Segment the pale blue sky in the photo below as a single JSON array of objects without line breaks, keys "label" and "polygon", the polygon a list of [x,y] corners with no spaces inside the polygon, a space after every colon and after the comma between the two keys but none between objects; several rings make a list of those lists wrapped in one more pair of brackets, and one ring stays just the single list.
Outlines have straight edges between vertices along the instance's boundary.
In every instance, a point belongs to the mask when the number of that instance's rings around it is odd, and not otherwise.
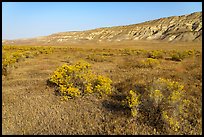
[{"label": "pale blue sky", "polygon": [[188,14],[195,12],[202,11],[202,2],[2,2],[2,39],[8,39],[27,38],[48,35],[53,33],[71,31],[76,31],[92,29],[103,27],[107,27],[123,25],[135,24],[150,20],[156,19],[164,17],[181,15]]}]

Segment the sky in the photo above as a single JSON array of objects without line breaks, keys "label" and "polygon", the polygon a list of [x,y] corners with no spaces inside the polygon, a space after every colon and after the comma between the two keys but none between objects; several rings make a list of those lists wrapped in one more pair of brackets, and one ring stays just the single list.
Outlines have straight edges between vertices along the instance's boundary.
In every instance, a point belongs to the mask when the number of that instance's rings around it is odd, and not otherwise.
[{"label": "sky", "polygon": [[158,19],[163,17],[176,16],[202,11],[202,2],[2,2],[2,39],[8,39],[29,38],[49,35],[54,33],[72,31],[79,31],[93,29],[103,27],[110,27],[115,26],[135,24],[151,20]]}]

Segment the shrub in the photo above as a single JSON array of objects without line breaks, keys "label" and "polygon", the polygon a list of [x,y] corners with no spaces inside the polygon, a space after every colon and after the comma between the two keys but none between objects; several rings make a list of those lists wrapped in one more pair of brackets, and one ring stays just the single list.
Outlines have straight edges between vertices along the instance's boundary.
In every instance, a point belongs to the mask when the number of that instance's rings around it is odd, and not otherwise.
[{"label": "shrub", "polygon": [[186,52],[185,50],[186,54],[190,56],[195,54],[195,51],[193,50],[186,50]]},{"label": "shrub", "polygon": [[138,107],[141,103],[140,99],[141,95],[136,91],[130,90],[128,95],[124,101],[123,99],[123,105],[127,104],[127,105],[131,110],[131,115],[134,117],[136,117],[138,113],[138,108],[140,107]]},{"label": "shrub", "polygon": [[160,64],[159,60],[150,58],[148,58],[141,60],[137,60],[134,58],[129,58],[131,57],[125,59],[127,60],[123,63],[119,65],[119,68],[126,69],[142,68],[152,68],[158,66]]},{"label": "shrub", "polygon": [[[145,94],[140,94],[131,90],[129,94],[123,102],[123,105],[125,101],[126,102],[131,110],[131,113],[133,117],[137,115],[139,113],[148,115],[147,116],[148,122],[157,128],[165,127],[165,130],[176,133],[182,133],[186,132],[185,130],[185,126],[186,126],[184,121],[187,121],[190,101],[185,98],[185,93],[184,86],[178,83],[179,82],[172,81],[168,79],[159,78],[158,80],[154,81],[145,89],[148,91],[143,93]],[[164,129],[159,129],[162,130]]]},{"label": "shrub", "polygon": [[103,92],[106,94],[110,94],[111,92],[111,83],[112,83],[111,79],[108,78],[100,75],[98,75],[94,82],[95,87],[94,85],[94,91],[99,92],[101,94],[103,94]]},{"label": "shrub", "polygon": [[114,54],[113,53],[103,52],[102,51],[101,55],[106,56],[113,56]]},{"label": "shrub", "polygon": [[133,54],[133,50],[132,50],[128,48],[127,48],[123,50],[122,53],[124,55],[132,55]]},{"label": "shrub", "polygon": [[69,98],[79,97],[80,96],[89,93],[97,92],[98,93],[101,95],[105,93],[106,94],[110,94],[111,92],[111,85],[112,81],[108,78],[104,76],[98,75],[98,76],[92,73],[91,74],[90,66],[91,68],[90,64],[82,60],[80,60],[80,61],[73,65],[69,65],[65,64],[58,68],[50,78],[49,81],[53,83],[58,86],[58,90],[59,92],[62,96],[66,96]]},{"label": "shrub", "polygon": [[7,56],[3,59],[2,64],[2,75],[7,76],[9,72],[9,68],[13,66],[13,64],[17,61],[16,58],[12,58],[9,56]]},{"label": "shrub", "polygon": [[33,53],[30,51],[25,51],[23,55],[27,58],[33,58],[34,57],[34,53]]},{"label": "shrub", "polygon": [[185,99],[184,98],[185,93],[184,86],[180,84],[177,82],[166,79],[159,78],[159,79],[154,82],[153,82],[152,86],[148,88],[149,94],[150,95],[149,97],[152,102],[152,105],[155,110],[159,110],[161,114],[162,118],[162,119],[167,125],[170,129],[176,132],[180,129],[182,123],[181,119],[183,118],[184,110],[184,106],[186,106],[188,101]]},{"label": "shrub", "polygon": [[195,55],[195,51],[191,50],[188,50],[184,51],[174,51],[171,55],[171,60],[176,61],[181,61],[185,58],[190,57],[194,55]]},{"label": "shrub", "polygon": [[53,50],[53,48],[49,47],[33,47],[17,46],[3,46],[3,50],[2,65],[2,71],[3,71],[2,75],[7,75],[8,73],[8,71],[9,67],[14,66],[15,63],[25,59],[26,58],[34,57],[35,56],[39,54],[40,53],[47,54],[52,52]]},{"label": "shrub", "polygon": [[107,60],[105,56],[101,55],[91,54],[86,57],[86,58],[92,61],[98,62],[102,62]]},{"label": "shrub", "polygon": [[42,54],[49,54],[53,52],[53,48],[49,47],[45,48],[44,47],[40,47],[39,49],[38,47],[38,51]]},{"label": "shrub", "polygon": [[179,52],[172,54],[171,59],[174,61],[182,61],[184,59],[184,55],[183,55]]},{"label": "shrub", "polygon": [[163,51],[161,50],[154,50],[152,51],[151,51],[147,53],[147,57],[150,58],[156,59],[163,58]]},{"label": "shrub", "polygon": [[141,61],[138,65],[140,67],[148,68],[149,67],[153,68],[154,67],[158,65],[159,65],[159,61],[156,59],[148,58],[146,59]]}]

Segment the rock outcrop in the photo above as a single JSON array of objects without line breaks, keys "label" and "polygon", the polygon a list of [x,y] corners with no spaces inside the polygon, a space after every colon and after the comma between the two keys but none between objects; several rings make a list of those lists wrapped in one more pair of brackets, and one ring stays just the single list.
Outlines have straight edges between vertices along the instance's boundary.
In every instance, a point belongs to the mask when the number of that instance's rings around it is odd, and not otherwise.
[{"label": "rock outcrop", "polygon": [[202,12],[196,12],[191,14],[180,16],[175,16],[149,21],[143,23],[124,26],[109,27],[105,28],[101,28],[90,30],[85,31],[67,32],[58,33],[47,36],[39,37],[31,39],[22,39],[6,41],[2,42],[6,44],[19,43],[23,44],[36,43],[41,43],[45,44],[54,43],[74,43],[92,41],[102,42],[109,41],[117,41],[134,40],[132,41],[141,40],[153,40],[170,41],[168,42],[177,41],[187,42],[190,41],[202,41]]}]

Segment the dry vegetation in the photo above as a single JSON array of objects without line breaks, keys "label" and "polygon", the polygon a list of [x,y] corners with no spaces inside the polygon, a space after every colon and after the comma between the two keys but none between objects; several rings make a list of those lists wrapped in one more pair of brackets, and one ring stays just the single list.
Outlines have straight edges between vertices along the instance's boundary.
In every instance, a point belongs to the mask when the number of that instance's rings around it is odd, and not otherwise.
[{"label": "dry vegetation", "polygon": [[157,43],[139,42],[134,45],[133,43],[107,45],[103,44],[97,46],[93,45],[77,46],[46,46],[42,47],[32,46],[3,46],[2,51],[3,55],[2,60],[2,128],[3,134],[107,134],[132,134],[136,135],[151,134],[202,134],[202,114],[201,110],[202,102],[202,48],[200,43],[163,43]]}]

